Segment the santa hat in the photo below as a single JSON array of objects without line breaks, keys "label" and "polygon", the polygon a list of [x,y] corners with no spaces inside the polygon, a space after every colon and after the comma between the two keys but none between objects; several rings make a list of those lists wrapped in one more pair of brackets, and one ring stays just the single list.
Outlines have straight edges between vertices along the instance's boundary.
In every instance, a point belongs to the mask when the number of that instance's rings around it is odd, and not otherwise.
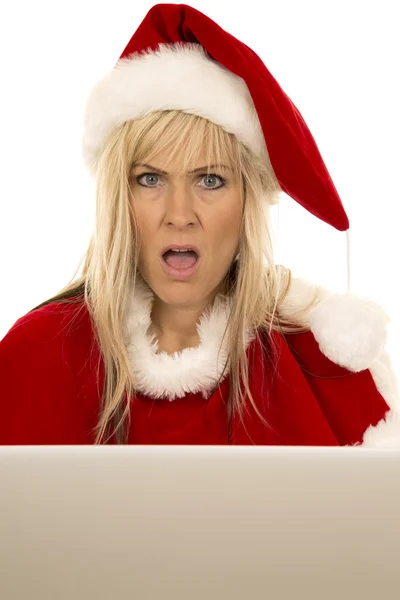
[{"label": "santa hat", "polygon": [[[92,88],[88,98],[84,122],[83,149],[84,161],[90,173],[95,176],[97,161],[106,139],[113,129],[124,122],[161,109],[177,109],[204,117],[222,126],[270,164],[281,189],[316,217],[340,231],[347,232],[347,292],[349,292],[349,221],[339,196],[312,135],[299,111],[280,86],[254,51],[199,11],[185,4],[157,4],[150,9],[122,53],[115,67]],[[339,297],[338,302],[330,300],[329,311],[322,321],[332,314],[338,315],[339,320],[349,302]],[[383,328],[388,316],[378,311],[375,316]],[[375,340],[371,352],[374,357],[382,345]],[[363,300],[349,297],[352,308]],[[318,322],[313,331],[318,338]],[[370,303],[366,310],[372,311]],[[359,326],[365,330],[365,323]],[[326,331],[323,321],[321,328]]]},{"label": "santa hat", "polygon": [[123,51],[114,69],[93,88],[88,100],[84,128],[83,150],[85,163],[91,173],[95,173],[96,162],[106,137],[119,124],[159,109],[180,109],[209,119],[235,135],[252,150],[270,162],[282,190],[318,218],[341,231],[349,229],[349,222],[341,201],[311,133],[299,111],[282,89],[255,52],[196,9],[184,4],[157,4],[151,8]]}]

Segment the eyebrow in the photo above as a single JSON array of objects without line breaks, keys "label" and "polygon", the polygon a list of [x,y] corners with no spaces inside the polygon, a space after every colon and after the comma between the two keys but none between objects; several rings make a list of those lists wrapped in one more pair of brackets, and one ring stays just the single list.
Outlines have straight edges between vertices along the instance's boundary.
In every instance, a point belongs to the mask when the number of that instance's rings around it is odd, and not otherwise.
[{"label": "eyebrow", "polygon": [[[190,174],[196,173],[202,171],[206,171],[213,168],[223,168],[228,170],[232,170],[228,166],[224,165],[220,165],[214,164],[214,165],[199,167],[193,170],[188,172]],[[155,172],[160,173],[164,175],[168,175],[168,173],[167,172],[155,167],[148,164],[142,163],[137,163],[132,165],[132,168],[139,167],[139,166],[144,167],[150,169]]]}]

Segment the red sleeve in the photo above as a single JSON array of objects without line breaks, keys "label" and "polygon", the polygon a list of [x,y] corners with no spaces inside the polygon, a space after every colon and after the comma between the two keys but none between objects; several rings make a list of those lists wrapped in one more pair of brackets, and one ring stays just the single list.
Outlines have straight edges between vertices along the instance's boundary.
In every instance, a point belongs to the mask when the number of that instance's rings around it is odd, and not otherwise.
[{"label": "red sleeve", "polygon": [[385,399],[380,392],[369,369],[355,373],[334,363],[322,353],[312,331],[296,335],[286,335],[286,340],[301,368],[308,385],[311,389],[329,425],[340,445],[351,445],[361,443],[364,433],[371,425],[375,426],[389,412],[389,407]]},{"label": "red sleeve", "polygon": [[88,435],[85,431],[82,409],[79,404],[75,377],[72,362],[71,349],[66,342],[64,333],[69,326],[62,308],[59,304],[54,303],[41,308],[20,318],[0,342],[0,445],[59,444],[71,444],[88,443]]}]

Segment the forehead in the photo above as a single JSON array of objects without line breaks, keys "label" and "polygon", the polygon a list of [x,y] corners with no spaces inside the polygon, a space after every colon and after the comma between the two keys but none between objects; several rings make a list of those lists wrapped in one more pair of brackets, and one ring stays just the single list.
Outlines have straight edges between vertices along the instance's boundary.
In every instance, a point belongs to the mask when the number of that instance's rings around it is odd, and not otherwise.
[{"label": "forehead", "polygon": [[138,157],[133,166],[138,167],[154,167],[161,172],[167,173],[194,173],[198,171],[217,169],[226,173],[234,174],[237,170],[237,166],[227,152],[223,152],[221,156],[217,156],[217,153],[211,151],[208,153],[204,148],[199,151],[189,151],[182,147],[177,149],[173,152],[165,150],[160,152],[153,151],[144,156]]},{"label": "forehead", "polygon": [[[168,166],[168,171],[166,171],[161,167],[165,167],[165,165],[161,163],[155,159],[156,160],[152,160],[152,164],[148,163],[141,162],[137,162],[133,164],[133,168],[138,168],[154,169],[158,172],[167,175],[170,173],[178,172],[182,171],[182,164],[179,164],[177,168],[174,168],[174,165],[170,163]],[[191,169],[187,169],[187,173],[192,174],[205,171],[206,170],[212,171],[213,169],[229,173],[233,173],[233,168],[229,165],[219,164],[215,163],[213,164],[209,164],[199,165]]]},{"label": "forehead", "polygon": [[168,121],[165,128],[160,125],[157,130],[157,136],[152,130],[143,134],[131,157],[131,166],[140,163],[149,164],[161,171],[182,175],[192,172],[198,168],[206,168],[209,172],[213,165],[226,165],[218,168],[228,176],[233,174],[235,178],[241,178],[239,149],[233,136],[205,119],[187,120],[188,115],[179,115],[183,120]]}]

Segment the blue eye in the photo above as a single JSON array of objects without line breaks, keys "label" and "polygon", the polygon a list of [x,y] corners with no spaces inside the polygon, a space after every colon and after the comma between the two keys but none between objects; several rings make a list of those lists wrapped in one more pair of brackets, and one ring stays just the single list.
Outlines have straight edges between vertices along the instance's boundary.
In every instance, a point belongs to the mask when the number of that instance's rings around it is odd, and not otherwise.
[{"label": "blue eye", "polygon": [[[154,178],[158,178],[159,176],[158,174],[154,173],[144,173],[136,178],[138,183],[144,187],[155,187],[155,186],[151,184],[154,183]],[[140,181],[144,176],[146,179],[146,184],[141,183]]]},{"label": "blue eye", "polygon": [[[207,182],[205,186],[201,186],[210,191],[218,190],[226,185],[226,181],[222,177],[215,174],[210,173],[208,174],[203,174],[199,176],[200,180],[206,179]],[[160,176],[156,173],[144,173],[136,177],[136,181],[143,187],[151,188],[152,187],[156,187]],[[215,187],[216,180],[220,180],[220,185]],[[207,184],[211,182],[211,186]]]},{"label": "blue eye", "polygon": [[220,185],[216,187],[206,185],[206,187],[210,190],[216,190],[221,188],[225,186],[225,180],[221,177],[215,174],[205,174],[207,175],[202,175],[201,178],[206,178],[206,181],[212,182],[218,179],[222,182],[221,183]]}]

